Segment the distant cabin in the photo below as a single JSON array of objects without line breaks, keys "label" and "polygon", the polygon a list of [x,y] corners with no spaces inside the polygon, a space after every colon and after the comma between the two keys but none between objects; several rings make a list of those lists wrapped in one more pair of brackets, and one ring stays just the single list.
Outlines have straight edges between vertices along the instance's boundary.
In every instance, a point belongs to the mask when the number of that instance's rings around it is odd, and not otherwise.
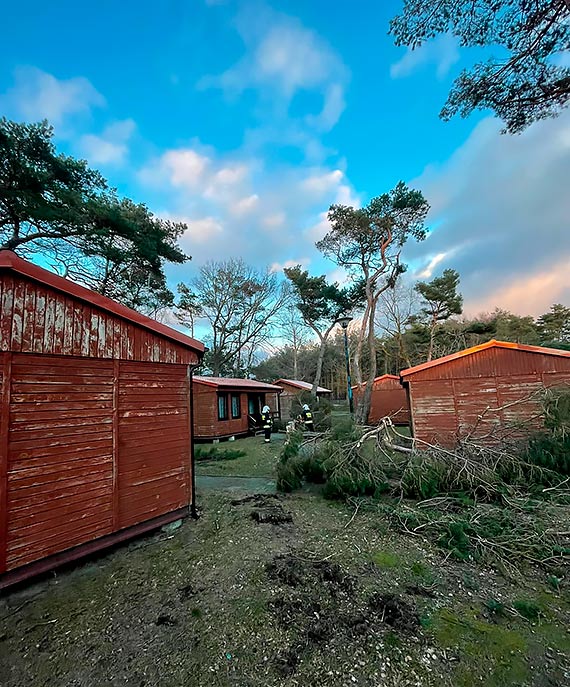
[{"label": "distant cabin", "polygon": [[[291,418],[291,409],[295,400],[299,400],[303,392],[311,392],[312,388],[312,384],[307,382],[297,380],[285,379],[280,379],[274,382],[274,385],[282,389],[282,393],[279,399],[280,405],[281,417],[286,421]],[[331,390],[318,386],[317,391],[317,399],[323,398],[330,399],[332,394]]]},{"label": "distant cabin", "polygon": [[[370,411],[368,419],[368,424],[373,425],[378,424],[383,417],[390,416],[394,424],[409,424],[410,420],[410,414],[407,395],[406,391],[400,382],[399,376],[389,374],[385,374],[374,379],[372,391]],[[364,393],[365,384],[353,386],[355,406],[357,406],[361,400]]]},{"label": "distant cabin", "polygon": [[203,344],[120,304],[5,251],[0,254],[0,588],[187,515],[194,500],[193,485],[190,392],[189,378],[205,352]]},{"label": "distant cabin", "polygon": [[408,393],[411,412],[413,437],[427,442],[450,447],[468,436],[481,443],[492,444],[502,439],[519,440],[541,426],[540,393],[545,388],[570,385],[570,352],[566,351],[492,340],[486,343],[401,371],[401,380]]},{"label": "distant cabin", "polygon": [[279,395],[283,391],[280,387],[250,379],[231,378],[204,376],[193,376],[194,429],[195,439],[204,441],[246,435],[255,423],[259,424],[261,412],[264,405],[269,405],[274,417],[279,417]]}]

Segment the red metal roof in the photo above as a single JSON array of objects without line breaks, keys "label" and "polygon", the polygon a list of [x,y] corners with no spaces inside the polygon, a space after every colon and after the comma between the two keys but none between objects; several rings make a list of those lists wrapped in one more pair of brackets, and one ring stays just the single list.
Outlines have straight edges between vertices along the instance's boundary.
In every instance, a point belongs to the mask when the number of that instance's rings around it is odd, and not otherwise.
[{"label": "red metal roof", "polygon": [[232,378],[194,375],[193,380],[199,383],[214,387],[233,388],[239,388],[280,393],[284,390],[281,387],[275,386],[268,383],[260,382],[256,380],[240,378]]},{"label": "red metal roof", "polygon": [[[381,381],[385,379],[392,379],[400,381],[399,380],[399,376],[390,374],[385,374],[374,378],[373,382],[375,383]],[[365,386],[367,382],[364,382],[360,385],[354,385],[350,388],[355,389],[359,388],[359,386]]]},{"label": "red metal roof", "polygon": [[0,250],[0,270],[10,271],[27,277],[32,280],[91,304],[101,309],[131,322],[165,338],[172,340],[187,347],[204,353],[205,348],[204,344],[117,302],[49,271],[21,258],[11,251]]},{"label": "red metal roof", "polygon": [[[297,380],[283,379],[279,379],[274,382],[274,384],[284,383],[298,388],[304,390],[311,390],[313,385],[307,382]],[[317,389],[317,393],[332,393],[332,391],[328,389],[318,386]]]},{"label": "red metal roof", "polygon": [[532,353],[562,357],[570,357],[570,351],[549,348],[494,340],[491,340],[485,343],[472,347],[463,350],[401,371],[400,378],[406,377],[426,369],[453,361],[469,355],[475,354],[481,351],[491,348],[501,348],[515,350]]}]

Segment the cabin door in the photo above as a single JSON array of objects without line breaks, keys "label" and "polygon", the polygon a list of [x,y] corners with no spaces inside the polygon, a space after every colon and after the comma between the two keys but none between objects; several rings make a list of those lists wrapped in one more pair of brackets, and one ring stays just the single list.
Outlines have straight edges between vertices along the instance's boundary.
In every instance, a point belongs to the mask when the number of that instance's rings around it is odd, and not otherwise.
[{"label": "cabin door", "polygon": [[248,393],[248,415],[256,419],[257,422],[260,419],[262,404],[264,400],[264,394]]}]

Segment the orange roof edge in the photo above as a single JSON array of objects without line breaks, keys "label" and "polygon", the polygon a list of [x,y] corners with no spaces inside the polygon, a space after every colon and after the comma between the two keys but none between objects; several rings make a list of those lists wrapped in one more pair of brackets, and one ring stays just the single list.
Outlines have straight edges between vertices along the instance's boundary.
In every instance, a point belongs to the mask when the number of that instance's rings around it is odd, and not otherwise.
[{"label": "orange roof edge", "polygon": [[134,310],[68,279],[62,277],[46,269],[17,256],[14,252],[6,250],[0,250],[0,267],[22,275],[42,284],[91,304],[118,317],[129,321],[158,335],[176,342],[186,347],[204,353],[205,347],[203,343]]},{"label": "orange roof edge", "polygon": [[[373,382],[375,383],[384,379],[391,379],[398,380],[399,382],[400,377],[397,375],[389,374],[385,374],[374,378]],[[355,385],[351,386],[352,389],[356,389],[360,387],[361,386],[365,386],[367,382],[364,382],[360,385]]]},{"label": "orange roof edge", "polygon": [[490,348],[502,348],[527,352],[566,357],[570,357],[570,351],[566,351],[562,350],[524,344],[520,344],[511,342],[500,341],[493,339],[492,340],[434,360],[407,369],[400,372],[400,378],[402,379],[421,371],[465,357]]}]

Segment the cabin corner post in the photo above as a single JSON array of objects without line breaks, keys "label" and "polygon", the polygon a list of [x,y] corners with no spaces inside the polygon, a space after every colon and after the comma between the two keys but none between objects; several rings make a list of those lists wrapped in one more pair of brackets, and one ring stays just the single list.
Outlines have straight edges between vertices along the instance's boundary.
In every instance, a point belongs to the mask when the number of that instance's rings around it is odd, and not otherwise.
[{"label": "cabin corner post", "polygon": [[112,419],[112,521],[112,532],[119,530],[120,518],[119,470],[119,462],[120,458],[119,451],[119,411],[120,389],[120,362],[117,358],[113,360],[113,396]]},{"label": "cabin corner post", "polygon": [[189,401],[189,421],[190,455],[191,485],[190,515],[194,520],[199,517],[196,505],[196,480],[195,461],[194,438],[194,405],[193,382],[193,377],[194,371],[201,365],[201,360],[196,363],[188,365]]},{"label": "cabin corner post", "polygon": [[5,572],[7,567],[8,525],[7,500],[8,482],[8,457],[10,410],[12,352],[0,353],[0,363],[2,371],[2,383],[0,389],[0,574]]}]

